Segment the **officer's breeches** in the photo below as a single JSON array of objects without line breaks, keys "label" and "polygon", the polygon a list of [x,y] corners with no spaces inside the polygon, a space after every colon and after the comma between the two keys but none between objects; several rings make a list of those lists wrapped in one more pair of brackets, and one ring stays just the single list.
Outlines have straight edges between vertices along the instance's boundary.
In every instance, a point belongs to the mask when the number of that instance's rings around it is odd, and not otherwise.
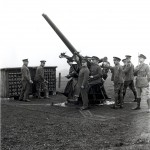
[{"label": "officer's breeches", "polygon": [[137,94],[136,89],[134,83],[134,81],[132,80],[128,81],[125,81],[124,83],[123,94],[125,97],[126,91],[126,89],[129,87],[132,91],[135,97],[135,100],[137,98]]}]

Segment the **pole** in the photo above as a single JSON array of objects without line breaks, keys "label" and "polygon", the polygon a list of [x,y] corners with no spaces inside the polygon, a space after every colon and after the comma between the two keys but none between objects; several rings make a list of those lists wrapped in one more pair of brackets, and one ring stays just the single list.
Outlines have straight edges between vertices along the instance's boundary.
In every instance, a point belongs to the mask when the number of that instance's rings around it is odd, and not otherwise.
[{"label": "pole", "polygon": [[59,89],[61,86],[61,73],[59,73],[59,77],[58,86]]}]

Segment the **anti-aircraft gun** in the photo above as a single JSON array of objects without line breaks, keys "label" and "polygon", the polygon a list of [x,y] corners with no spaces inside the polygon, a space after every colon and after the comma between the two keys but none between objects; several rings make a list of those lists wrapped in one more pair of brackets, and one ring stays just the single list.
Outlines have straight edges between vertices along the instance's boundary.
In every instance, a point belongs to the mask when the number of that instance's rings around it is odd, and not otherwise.
[{"label": "anti-aircraft gun", "polygon": [[[81,55],[80,54],[75,48],[63,34],[57,27],[50,19],[46,14],[42,14],[42,15],[48,23],[53,29],[60,38],[68,48],[73,55],[73,56],[77,55],[78,56],[80,60],[84,59],[88,60],[87,61],[89,65],[92,59],[92,57],[86,56],[85,57]],[[61,53],[60,57],[61,58],[62,58],[61,56],[64,56],[65,53]],[[99,62],[101,62],[105,59],[100,59]],[[70,58],[68,57],[63,57],[64,58]]]},{"label": "anti-aircraft gun", "polygon": [[[85,59],[86,59],[88,63],[88,67],[90,67],[91,63],[92,57],[85,56],[84,58],[81,54],[80,56],[80,54],[69,41],[62,33],[57,27],[50,19],[46,14],[42,14],[42,15],[44,18],[53,29],[60,38],[68,48],[73,55],[72,57],[68,56],[64,53],[61,53],[59,57],[62,58],[67,58],[65,59],[69,60],[73,59],[74,56],[78,56],[80,60]],[[99,87],[100,90],[98,94],[97,95],[98,96],[96,100],[96,96],[96,94],[94,99],[95,103],[97,100],[99,103],[99,99],[104,99],[105,97],[102,90],[101,91],[101,87]],[[99,63],[102,62],[107,61],[106,57],[102,58],[104,59],[99,59]],[[94,94],[90,94],[88,95],[93,95]],[[90,100],[90,96],[89,97]]]}]

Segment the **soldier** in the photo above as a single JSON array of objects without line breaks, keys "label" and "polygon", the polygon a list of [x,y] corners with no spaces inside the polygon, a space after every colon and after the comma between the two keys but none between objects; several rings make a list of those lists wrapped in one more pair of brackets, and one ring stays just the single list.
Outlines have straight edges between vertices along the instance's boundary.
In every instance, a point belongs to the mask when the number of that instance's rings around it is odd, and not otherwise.
[{"label": "soldier", "polygon": [[23,65],[21,69],[21,77],[22,75],[21,80],[22,86],[21,93],[19,99],[21,101],[30,102],[29,97],[30,84],[34,83],[33,82],[31,79],[30,72],[28,68],[28,63],[29,63],[28,59],[23,59],[22,62],[23,60]]},{"label": "soldier", "polygon": [[88,109],[88,105],[89,101],[88,96],[88,84],[89,74],[89,70],[87,66],[87,61],[84,59],[82,59],[82,66],[79,72],[77,87],[78,87],[78,91],[76,91],[76,97],[79,97],[80,92],[81,94],[83,105],[81,108],[81,110],[85,110]]},{"label": "soldier", "polygon": [[113,57],[113,59],[115,66],[113,67],[110,66],[109,68],[110,68],[113,74],[112,76],[112,80],[114,83],[114,89],[115,99],[115,103],[112,108],[115,109],[119,108],[118,107],[118,103],[120,104],[120,108],[123,108],[123,88],[124,78],[123,80],[124,76],[123,69],[121,65],[120,66],[120,61],[121,59],[117,57]]},{"label": "soldier", "polygon": [[37,96],[39,99],[42,98],[40,94],[41,94],[41,90],[43,87],[44,93],[44,98],[49,98],[49,95],[47,83],[48,83],[44,78],[44,70],[45,62],[47,61],[44,60],[39,61],[41,62],[41,64],[38,68],[37,66],[35,77],[36,85]]},{"label": "soldier", "polygon": [[[101,64],[102,70],[102,79],[105,79],[103,81],[105,82],[108,76],[109,68],[106,68],[110,66],[110,62],[109,64],[108,59],[107,57],[104,57],[102,65]],[[104,85],[103,84],[102,90],[105,97],[105,99],[111,99],[111,97],[108,97],[108,96],[105,89]]]},{"label": "soldier", "polygon": [[70,65],[69,74],[65,77],[68,79],[72,78],[70,79],[72,80],[69,80],[66,86],[63,94],[66,96],[67,96],[67,101],[65,103],[66,105],[70,102],[74,100],[74,91],[75,93],[78,77],[79,69],[77,64],[74,64],[72,59],[68,60],[67,59],[67,63]]},{"label": "soldier", "polygon": [[91,64],[90,68],[90,72],[89,87],[90,85],[89,90],[89,94],[90,98],[92,95],[93,99],[92,97],[93,101],[91,102],[95,103],[95,102],[97,103],[98,101],[97,100],[101,99],[105,99],[105,98],[104,94],[107,94],[105,93],[103,93],[102,89],[103,87],[102,72],[101,67],[99,65],[99,58],[95,56],[94,57],[93,55]]},{"label": "soldier", "polygon": [[123,98],[124,98],[126,93],[126,89],[129,87],[132,91],[134,95],[135,99],[134,100],[135,103],[137,100],[137,94],[134,83],[134,66],[131,62],[131,56],[129,55],[124,56],[126,57],[125,62],[125,64],[123,68],[124,74],[125,75],[124,78],[124,83],[123,94]]},{"label": "soldier", "polygon": [[101,67],[97,64],[99,64],[99,58],[95,56],[93,56],[92,59],[92,61],[90,69],[90,77],[89,84],[93,84],[102,83],[102,72]]},{"label": "soldier", "polygon": [[[124,70],[127,63],[126,61],[126,57],[125,59],[122,59],[123,65],[122,67],[123,69]],[[125,79],[125,75],[124,73],[124,77]]]},{"label": "soldier", "polygon": [[132,109],[136,110],[140,109],[141,95],[146,96],[148,107],[148,112],[150,112],[150,91],[149,87],[150,77],[150,69],[148,65],[144,63],[144,62],[146,58],[147,57],[142,54],[140,54],[139,57],[139,62],[140,64],[135,68],[134,75],[138,77],[136,77],[136,82],[135,86],[136,84],[137,94],[137,107],[136,107]]}]

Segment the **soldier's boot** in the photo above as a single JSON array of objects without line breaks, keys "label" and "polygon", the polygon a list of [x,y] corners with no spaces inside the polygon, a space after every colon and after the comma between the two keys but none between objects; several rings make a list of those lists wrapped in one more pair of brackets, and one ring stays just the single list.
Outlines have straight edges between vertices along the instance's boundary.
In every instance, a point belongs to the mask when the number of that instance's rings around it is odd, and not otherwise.
[{"label": "soldier's boot", "polygon": [[125,106],[123,106],[124,104],[123,95],[120,95],[120,107],[121,109]]},{"label": "soldier's boot", "polygon": [[114,109],[118,109],[118,104],[120,101],[119,102],[120,97],[121,96],[117,94],[119,93],[115,93],[115,102],[111,108]]},{"label": "soldier's boot", "polygon": [[133,107],[133,110],[137,110],[141,109],[140,106],[141,98],[137,98],[137,105],[134,109]]},{"label": "soldier's boot", "polygon": [[135,100],[134,98],[133,102],[137,102],[137,94],[138,93],[134,92]]}]

